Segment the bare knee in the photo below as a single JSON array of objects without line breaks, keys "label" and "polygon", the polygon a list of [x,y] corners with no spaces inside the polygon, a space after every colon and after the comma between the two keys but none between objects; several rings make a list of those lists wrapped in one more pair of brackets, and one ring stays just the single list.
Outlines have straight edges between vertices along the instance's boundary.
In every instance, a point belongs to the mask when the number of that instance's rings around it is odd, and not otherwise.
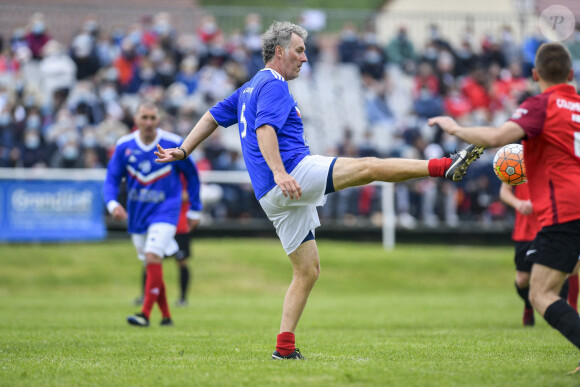
[{"label": "bare knee", "polygon": [[145,258],[145,263],[146,265],[153,264],[161,264],[162,262],[162,257],[159,257],[158,255],[151,253],[146,253]]},{"label": "bare knee", "polygon": [[528,287],[530,282],[530,274],[525,272],[518,272],[520,271],[516,272],[516,286],[520,289],[522,289]]},{"label": "bare knee", "polygon": [[295,268],[294,273],[295,277],[299,277],[304,279],[311,283],[316,282],[320,274],[320,266],[318,261],[316,262],[312,262],[306,265],[299,267]]}]

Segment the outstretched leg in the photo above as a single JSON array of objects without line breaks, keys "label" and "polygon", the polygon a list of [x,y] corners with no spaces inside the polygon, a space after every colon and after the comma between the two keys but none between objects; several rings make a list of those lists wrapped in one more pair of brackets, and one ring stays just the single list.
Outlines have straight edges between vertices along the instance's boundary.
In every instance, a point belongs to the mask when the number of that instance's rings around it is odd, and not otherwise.
[{"label": "outstretched leg", "polygon": [[333,171],[333,182],[335,191],[351,187],[363,185],[376,181],[391,182],[400,182],[416,178],[429,177],[445,177],[454,181],[461,180],[468,166],[482,154],[483,148],[470,145],[448,158],[425,160],[404,159],[394,158],[381,159],[372,157],[358,158],[345,158],[341,157],[336,160]]}]

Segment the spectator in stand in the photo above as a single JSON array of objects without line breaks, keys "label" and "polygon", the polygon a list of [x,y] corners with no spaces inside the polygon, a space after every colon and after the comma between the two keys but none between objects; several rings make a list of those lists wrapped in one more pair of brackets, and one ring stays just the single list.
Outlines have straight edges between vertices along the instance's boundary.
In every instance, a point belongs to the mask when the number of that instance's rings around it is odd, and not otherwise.
[{"label": "spectator in stand", "polygon": [[416,58],[414,46],[407,36],[407,28],[404,26],[400,26],[396,35],[388,44],[385,51],[389,62],[397,64],[408,73],[414,67],[413,63]]},{"label": "spectator in stand", "polygon": [[378,45],[374,44],[368,44],[365,48],[362,54],[362,59],[360,65],[360,71],[362,75],[369,75],[376,80],[380,80],[384,77],[385,71],[386,59],[385,59],[382,51]]},{"label": "spectator in stand", "polygon": [[94,38],[87,32],[83,31],[73,39],[70,52],[71,52],[71,56],[77,67],[77,80],[83,80],[92,78],[97,72],[101,66],[97,52],[94,45]]},{"label": "spectator in stand", "polygon": [[128,37],[123,40],[121,46],[121,55],[115,60],[113,64],[118,73],[118,79],[122,92],[133,94],[137,92],[139,84],[138,75],[139,63],[140,59],[137,54],[136,43],[130,38]]},{"label": "spectator in stand", "polygon": [[191,54],[183,59],[180,65],[180,70],[177,74],[175,78],[176,82],[182,83],[186,86],[188,95],[191,95],[195,93],[197,89],[199,80],[198,69],[198,61],[196,57]]},{"label": "spectator in stand", "polygon": [[362,44],[359,38],[358,32],[355,26],[352,22],[346,22],[343,27],[340,34],[340,40],[338,45],[339,61],[343,63],[357,63],[361,60],[359,58],[362,50]]},{"label": "spectator in stand", "polygon": [[217,38],[222,36],[222,32],[217,23],[213,15],[205,15],[202,20],[200,26],[197,30],[197,36],[202,43],[208,45],[212,41]]},{"label": "spectator in stand", "polygon": [[523,75],[526,77],[532,77],[532,69],[534,66],[534,62],[536,53],[541,44],[546,41],[538,27],[538,29],[534,33],[525,37],[522,47],[522,57]]},{"label": "spectator in stand", "polygon": [[22,167],[26,168],[35,167],[44,167],[48,166],[51,150],[44,142],[42,135],[41,137],[42,121],[40,115],[37,113],[29,114],[26,120],[23,143],[21,147]]},{"label": "spectator in stand", "polygon": [[261,52],[261,40],[260,36],[262,31],[261,16],[255,12],[246,16],[243,39],[248,56],[248,64],[247,68],[248,76],[251,77],[263,68],[263,64]]},{"label": "spectator in stand", "polygon": [[487,111],[490,107],[491,99],[488,92],[488,82],[484,68],[480,66],[478,66],[471,71],[470,75],[464,78],[462,82],[461,89],[462,93],[467,97],[473,109],[483,109]]},{"label": "spectator in stand", "polygon": [[0,76],[7,75],[12,77],[16,75],[20,70],[20,66],[19,62],[15,58],[14,52],[10,46],[11,45],[5,45],[3,49],[0,52]]},{"label": "spectator in stand", "polygon": [[469,74],[476,66],[479,60],[479,57],[475,53],[471,44],[468,39],[462,39],[460,46],[455,52],[455,76],[460,77]]},{"label": "spectator in stand", "polygon": [[42,13],[36,13],[31,16],[29,21],[28,28],[28,32],[25,37],[26,44],[31,51],[33,59],[38,60],[42,59],[42,50],[45,44],[51,39],[49,34],[47,32],[47,27],[45,17]]},{"label": "spectator in stand", "polygon": [[459,118],[465,116],[471,112],[472,108],[470,101],[462,94],[457,81],[451,85],[444,98],[444,109],[447,114],[455,118]]},{"label": "spectator in stand", "polygon": [[481,56],[482,62],[485,67],[489,67],[491,64],[496,63],[502,68],[506,67],[507,63],[506,59],[502,51],[499,43],[496,37],[491,34],[487,34],[484,39],[482,43],[482,54]]},{"label": "spectator in stand", "polygon": [[65,52],[61,44],[54,40],[50,40],[43,48],[43,58],[40,62],[39,67],[39,71],[41,75],[41,88],[44,100],[51,105],[55,91],[61,90],[67,93],[73,88],[76,82],[76,76],[77,68],[74,62]]},{"label": "spectator in stand", "polygon": [[414,80],[413,94],[414,106],[414,110],[418,116],[426,118],[431,116],[435,113],[441,114],[443,105],[443,102],[439,93],[439,82],[436,76],[434,75],[432,66],[428,61],[422,61],[418,67],[418,72]]},{"label": "spectator in stand", "polygon": [[500,35],[500,40],[499,44],[500,50],[507,66],[510,66],[511,63],[517,62],[521,62],[521,51],[519,50],[519,46],[515,40],[512,29],[510,25],[504,25],[501,30]]}]

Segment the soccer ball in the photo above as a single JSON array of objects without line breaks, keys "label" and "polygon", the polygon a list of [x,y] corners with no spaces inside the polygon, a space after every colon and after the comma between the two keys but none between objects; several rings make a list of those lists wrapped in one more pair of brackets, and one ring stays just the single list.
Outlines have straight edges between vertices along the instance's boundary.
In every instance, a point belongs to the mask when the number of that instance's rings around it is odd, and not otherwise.
[{"label": "soccer ball", "polygon": [[523,151],[523,146],[519,144],[508,144],[501,148],[495,155],[493,163],[493,168],[496,175],[501,181],[511,185],[518,185],[527,182]]}]

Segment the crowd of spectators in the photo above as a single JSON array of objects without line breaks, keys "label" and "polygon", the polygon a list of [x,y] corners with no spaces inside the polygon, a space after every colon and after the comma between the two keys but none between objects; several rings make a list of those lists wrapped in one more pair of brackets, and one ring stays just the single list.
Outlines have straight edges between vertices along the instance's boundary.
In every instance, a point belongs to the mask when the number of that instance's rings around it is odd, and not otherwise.
[{"label": "crowd of spectators", "polygon": [[[96,19],[89,17],[79,23],[79,29],[69,42],[59,42],[51,38],[49,25],[42,14],[33,14],[27,25],[0,39],[0,167],[49,168],[101,168],[105,166],[118,138],[133,130],[132,114],[141,98],[155,99],[166,111],[161,126],[184,137],[199,117],[217,101],[228,95],[263,67],[260,39],[263,28],[259,15],[249,14],[240,29],[226,35],[211,15],[205,16],[194,34],[182,34],[173,28],[170,14],[160,13],[153,16],[146,16],[122,29],[102,30]],[[435,24],[429,26],[430,37],[423,47],[415,47],[402,25],[390,42],[381,45],[372,27],[360,32],[352,23],[345,23],[329,53],[314,33],[308,48],[310,71],[315,71],[318,59],[353,64],[359,68],[368,128],[345,128],[342,143],[332,145],[338,154],[349,156],[438,157],[456,150],[461,145],[440,131],[425,129],[425,118],[442,114],[451,115],[461,122],[473,124],[496,124],[506,119],[522,99],[535,91],[529,79],[535,51],[542,42],[541,36],[528,36],[522,43],[516,42],[508,26],[495,35],[490,33],[479,43],[468,29],[457,46],[448,42]],[[396,200],[400,226],[414,227],[418,221],[432,227],[443,221],[452,226],[465,219],[486,222],[505,215],[505,210],[497,200],[499,182],[493,176],[489,159],[476,163],[471,177],[459,185],[427,180],[396,185]],[[354,219],[362,215],[369,220],[380,211],[376,186],[335,194],[321,216]],[[201,170],[244,170],[245,166],[237,148],[230,146],[217,133],[193,154]],[[251,192],[244,187],[222,186],[224,201],[213,209],[215,216],[248,216],[238,203],[253,203]],[[394,140],[387,152],[372,145],[372,128],[378,124],[388,127]],[[577,68],[580,63],[580,30],[568,42]],[[369,133],[367,140],[354,142],[352,131]]]}]

